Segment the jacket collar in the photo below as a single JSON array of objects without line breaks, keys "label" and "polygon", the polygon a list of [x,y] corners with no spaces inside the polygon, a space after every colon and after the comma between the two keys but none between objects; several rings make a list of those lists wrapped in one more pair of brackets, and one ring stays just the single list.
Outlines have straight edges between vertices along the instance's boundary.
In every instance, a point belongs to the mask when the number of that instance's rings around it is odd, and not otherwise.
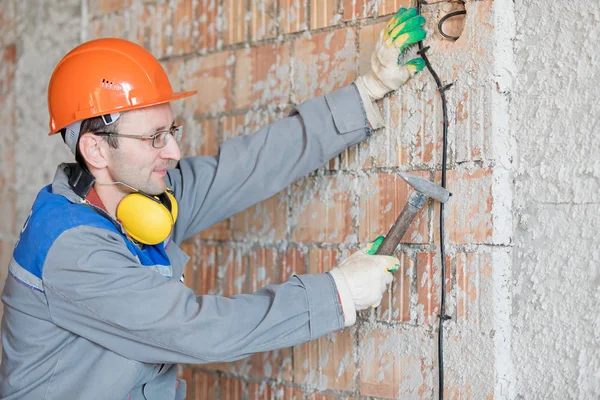
[{"label": "jacket collar", "polygon": [[85,199],[79,196],[73,191],[69,185],[69,178],[72,170],[78,166],[74,163],[61,163],[57,168],[51,187],[53,193],[58,194],[68,199],[72,203],[80,204],[82,203],[86,203]]}]

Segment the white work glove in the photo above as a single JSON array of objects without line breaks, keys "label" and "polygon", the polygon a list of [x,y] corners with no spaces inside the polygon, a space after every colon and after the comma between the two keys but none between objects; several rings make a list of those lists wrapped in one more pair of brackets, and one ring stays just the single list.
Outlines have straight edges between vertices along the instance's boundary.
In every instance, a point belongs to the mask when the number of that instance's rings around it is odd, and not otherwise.
[{"label": "white work glove", "polygon": [[424,17],[417,14],[416,8],[400,8],[381,32],[376,48],[371,57],[371,70],[366,74],[358,77],[357,84],[360,90],[364,88],[372,100],[379,100],[389,92],[399,89],[408,79],[424,68],[425,64],[424,60],[419,57],[413,59],[404,64],[400,63],[399,57],[406,48],[424,39],[427,34],[422,27],[426,21]]},{"label": "white work glove", "polygon": [[339,295],[345,318],[345,326],[353,325],[356,320],[356,311],[379,306],[387,285],[394,281],[391,272],[396,272],[399,267],[399,261],[395,256],[373,255],[383,240],[383,237],[379,237],[366,248],[355,253],[344,260],[336,267],[329,271],[335,282]]}]

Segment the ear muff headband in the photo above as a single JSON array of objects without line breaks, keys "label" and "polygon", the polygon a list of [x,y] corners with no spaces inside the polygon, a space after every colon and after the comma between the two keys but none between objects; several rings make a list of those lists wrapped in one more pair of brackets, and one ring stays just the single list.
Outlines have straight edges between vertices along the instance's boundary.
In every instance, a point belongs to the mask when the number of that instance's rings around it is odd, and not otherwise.
[{"label": "ear muff headband", "polygon": [[136,241],[143,244],[154,245],[165,241],[171,233],[174,224],[177,218],[178,212],[178,205],[174,196],[168,191],[158,196],[151,196],[144,193],[138,192],[130,194],[123,198],[117,207],[116,216],[127,233]]}]

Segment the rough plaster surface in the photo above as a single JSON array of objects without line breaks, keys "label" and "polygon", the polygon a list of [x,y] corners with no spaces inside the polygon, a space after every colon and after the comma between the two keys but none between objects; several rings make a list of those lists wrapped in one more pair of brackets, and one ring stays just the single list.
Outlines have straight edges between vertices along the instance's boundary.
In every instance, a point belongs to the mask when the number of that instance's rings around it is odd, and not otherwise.
[{"label": "rough plaster surface", "polygon": [[512,134],[517,144],[514,213],[515,224],[514,285],[512,312],[512,355],[516,379],[515,398],[524,399],[595,399],[600,398],[600,274],[600,253],[598,240],[600,189],[600,143],[598,128],[600,89],[596,83],[600,77],[597,38],[600,33],[600,4],[596,2],[553,2],[551,6],[545,1],[525,1],[515,3],[517,30],[515,53],[517,70],[511,117]]},{"label": "rough plaster surface", "polygon": [[63,55],[75,46],[80,43],[81,23],[81,0],[62,0],[59,6],[45,0],[28,0],[17,3],[18,33],[18,58],[16,74],[16,93],[17,121],[16,184],[20,199],[17,204],[17,228],[21,226],[39,189],[52,181],[58,163],[73,160],[72,156],[59,136],[48,137],[47,87],[49,78],[54,68]]}]

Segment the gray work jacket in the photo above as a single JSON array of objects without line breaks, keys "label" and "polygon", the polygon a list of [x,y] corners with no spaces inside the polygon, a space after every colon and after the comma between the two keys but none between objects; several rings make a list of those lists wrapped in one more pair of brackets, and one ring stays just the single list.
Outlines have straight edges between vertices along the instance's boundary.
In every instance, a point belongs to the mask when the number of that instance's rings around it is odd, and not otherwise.
[{"label": "gray work jacket", "polygon": [[291,115],[251,135],[234,138],[222,144],[217,156],[183,158],[176,168],[169,171],[167,181],[179,203],[179,217],[170,238],[159,245],[138,247],[129,240],[118,223],[105,213],[86,206],[68,185],[69,167],[65,164],[59,166],[54,182],[40,191],[15,248],[2,298],[5,305],[1,331],[3,349],[0,370],[0,399],[132,399],[166,400],[185,398],[185,383],[176,379],[176,363],[206,363],[235,360],[253,353],[297,345],[344,327],[343,315],[334,281],[328,273],[294,276],[282,284],[268,286],[252,294],[237,295],[230,298],[209,295],[197,296],[180,281],[188,256],[177,246],[184,240],[248,207],[273,195],[368,135],[370,130],[356,86],[350,85],[326,96],[311,99],[299,105]]}]

